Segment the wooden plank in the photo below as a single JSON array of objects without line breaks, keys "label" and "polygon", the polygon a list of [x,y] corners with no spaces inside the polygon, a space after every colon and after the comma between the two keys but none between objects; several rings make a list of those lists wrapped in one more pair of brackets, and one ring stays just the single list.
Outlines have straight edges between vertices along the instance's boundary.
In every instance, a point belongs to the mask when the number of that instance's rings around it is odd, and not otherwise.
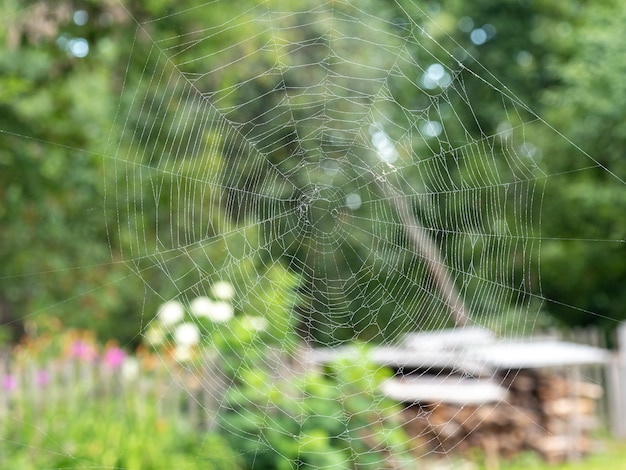
[{"label": "wooden plank", "polygon": [[490,330],[480,327],[464,327],[457,328],[406,334],[402,342],[402,345],[412,349],[429,351],[446,349],[450,350],[463,349],[475,346],[484,346],[491,343],[496,339],[494,334]]},{"label": "wooden plank", "polygon": [[609,365],[607,377],[608,394],[611,413],[609,413],[611,430],[614,436],[620,438],[626,437],[626,323],[621,323],[616,330],[616,337],[618,349]]},{"label": "wooden plank", "polygon": [[448,403],[462,405],[479,405],[487,403],[498,402],[506,399],[508,393],[507,389],[495,383],[485,380],[466,378],[458,376],[421,376],[419,377],[400,377],[387,380],[382,387],[383,393],[394,400],[406,403]]},{"label": "wooden plank", "polygon": [[611,359],[608,351],[589,346],[557,341],[527,341],[525,342],[504,342],[482,348],[471,352],[475,360],[498,369],[527,369],[569,366],[592,364],[605,364]]},{"label": "wooden plank", "polygon": [[608,367],[607,376],[607,385],[608,405],[610,410],[609,419],[610,430],[614,437],[621,438],[626,437],[626,425],[623,395],[622,390],[622,384],[623,368],[619,356],[616,354]]}]

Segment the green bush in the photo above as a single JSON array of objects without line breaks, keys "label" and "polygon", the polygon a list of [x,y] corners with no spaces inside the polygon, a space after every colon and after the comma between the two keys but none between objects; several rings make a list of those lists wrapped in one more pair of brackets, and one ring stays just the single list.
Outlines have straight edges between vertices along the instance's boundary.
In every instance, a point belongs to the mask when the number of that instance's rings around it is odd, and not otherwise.
[{"label": "green bush", "polygon": [[240,384],[228,392],[225,403],[226,411],[220,415],[220,424],[231,447],[241,453],[248,468],[305,469],[378,469],[390,465],[395,468],[414,465],[414,457],[410,452],[409,439],[395,416],[398,411],[396,406],[382,397],[377,391],[378,385],[385,375],[384,371],[369,364],[353,359],[332,363],[327,373],[308,371],[299,377],[288,379],[272,377],[270,373],[259,369],[246,371],[240,378]]}]

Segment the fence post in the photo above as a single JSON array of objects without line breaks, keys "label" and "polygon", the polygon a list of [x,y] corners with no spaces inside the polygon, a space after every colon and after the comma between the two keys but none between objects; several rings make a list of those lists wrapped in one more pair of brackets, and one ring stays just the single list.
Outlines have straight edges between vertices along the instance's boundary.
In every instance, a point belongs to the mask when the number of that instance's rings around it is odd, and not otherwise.
[{"label": "fence post", "polygon": [[617,350],[612,359],[609,365],[608,381],[609,401],[610,410],[609,414],[612,434],[618,438],[622,438],[626,437],[626,323],[620,323],[616,330]]}]

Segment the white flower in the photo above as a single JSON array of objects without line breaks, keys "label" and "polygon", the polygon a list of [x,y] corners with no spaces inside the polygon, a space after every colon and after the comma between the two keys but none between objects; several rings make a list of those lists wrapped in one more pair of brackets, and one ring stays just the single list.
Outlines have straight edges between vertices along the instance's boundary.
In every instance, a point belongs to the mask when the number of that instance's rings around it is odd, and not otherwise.
[{"label": "white flower", "polygon": [[193,356],[193,352],[191,346],[177,346],[174,350],[173,357],[179,362],[185,362],[191,360]]},{"label": "white flower", "polygon": [[121,370],[121,374],[123,379],[129,381],[133,381],[139,374],[139,363],[136,358],[132,357],[126,357],[122,364]]},{"label": "white flower", "polygon": [[217,322],[226,322],[232,318],[234,314],[234,311],[232,305],[226,302],[222,301],[218,301],[213,303],[212,309],[208,316],[212,321]]},{"label": "white flower", "polygon": [[192,323],[186,322],[188,323],[183,323],[177,326],[174,332],[173,337],[177,345],[185,347],[189,347],[197,344],[200,340],[200,332],[196,325]]},{"label": "white flower", "polygon": [[165,336],[164,332],[161,327],[155,324],[152,324],[145,333],[145,337],[148,343],[152,346],[158,346],[162,344],[164,340]]},{"label": "white flower", "polygon": [[223,300],[231,300],[234,296],[235,292],[233,286],[229,282],[225,281],[219,281],[213,285],[211,289],[213,295],[216,299]]},{"label": "white flower", "polygon": [[268,326],[268,322],[265,318],[258,316],[249,316],[245,318],[245,326],[249,329],[255,331],[265,331]]},{"label": "white flower", "polygon": [[198,317],[209,317],[214,307],[214,302],[207,297],[198,297],[191,301],[190,305],[190,309],[192,313]]},{"label": "white flower", "polygon": [[166,327],[171,326],[179,322],[183,319],[184,315],[184,309],[181,303],[177,301],[168,301],[162,305],[159,309],[157,314],[159,322]]}]

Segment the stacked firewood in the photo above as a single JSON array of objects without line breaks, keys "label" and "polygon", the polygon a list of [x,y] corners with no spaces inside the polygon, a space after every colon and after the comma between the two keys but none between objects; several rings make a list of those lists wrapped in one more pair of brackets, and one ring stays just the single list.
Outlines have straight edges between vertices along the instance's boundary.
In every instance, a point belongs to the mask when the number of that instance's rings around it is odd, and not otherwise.
[{"label": "stacked firewood", "polygon": [[476,405],[463,405],[440,402],[414,404],[406,407],[403,415],[407,431],[418,438],[424,451],[449,452],[457,451],[462,452],[474,447],[482,447],[487,457],[497,458],[501,457],[508,458],[524,450],[535,450],[547,461],[554,462],[577,458],[592,450],[591,432],[597,425],[597,404],[603,390],[599,385],[570,379],[562,375],[534,370],[523,370],[509,373],[500,379],[501,385],[509,390],[507,399],[499,402]]}]

